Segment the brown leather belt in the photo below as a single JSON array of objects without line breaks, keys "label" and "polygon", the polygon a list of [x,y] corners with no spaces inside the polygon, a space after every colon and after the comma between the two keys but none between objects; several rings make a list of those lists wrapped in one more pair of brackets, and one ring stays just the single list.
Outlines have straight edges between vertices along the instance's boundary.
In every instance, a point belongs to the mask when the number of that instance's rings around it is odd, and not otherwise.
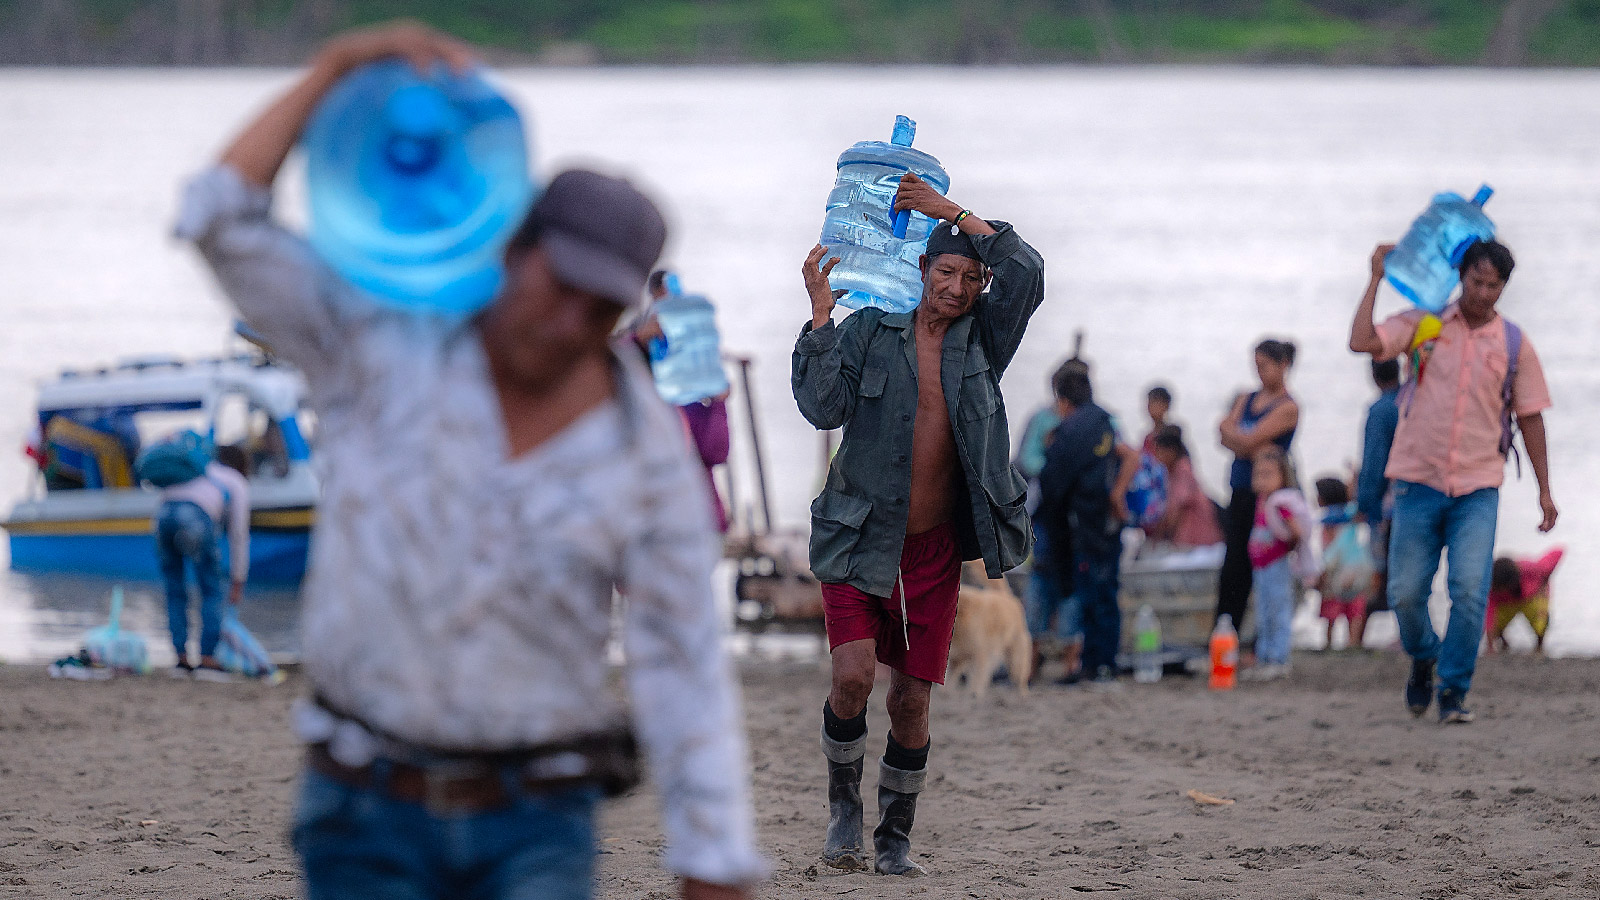
[{"label": "brown leather belt", "polygon": [[513,788],[527,793],[542,794],[584,785],[600,787],[599,780],[587,773],[578,776],[534,777],[507,765],[475,760],[448,762],[424,767],[388,760],[359,767],[346,766],[333,758],[324,744],[308,746],[307,766],[312,770],[349,786],[376,790],[400,801],[421,805],[435,813],[479,813],[504,808],[514,800]]}]

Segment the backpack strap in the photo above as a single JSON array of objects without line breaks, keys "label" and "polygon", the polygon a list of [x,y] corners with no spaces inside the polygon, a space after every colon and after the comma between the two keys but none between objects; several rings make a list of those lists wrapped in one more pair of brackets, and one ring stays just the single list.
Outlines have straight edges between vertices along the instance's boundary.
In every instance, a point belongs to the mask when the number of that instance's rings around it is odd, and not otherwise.
[{"label": "backpack strap", "polygon": [[223,499],[221,522],[216,523],[219,531],[225,534],[228,526],[232,503],[232,497],[231,492],[225,484],[207,473],[203,477],[219,490]]},{"label": "backpack strap", "polygon": [[1514,323],[1503,317],[1508,360],[1506,373],[1501,390],[1502,407],[1501,414],[1501,431],[1499,450],[1502,456],[1511,455],[1516,462],[1517,474],[1521,478],[1520,454],[1516,449],[1513,438],[1516,427],[1516,420],[1514,412],[1514,383],[1518,369],[1523,336],[1521,329]]}]

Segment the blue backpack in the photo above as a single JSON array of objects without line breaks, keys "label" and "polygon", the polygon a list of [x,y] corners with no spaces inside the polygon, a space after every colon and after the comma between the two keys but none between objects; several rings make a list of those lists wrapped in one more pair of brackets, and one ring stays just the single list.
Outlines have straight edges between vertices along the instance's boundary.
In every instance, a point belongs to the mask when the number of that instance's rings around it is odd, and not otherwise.
[{"label": "blue backpack", "polygon": [[163,488],[187,482],[203,476],[207,466],[214,459],[214,448],[211,440],[192,430],[183,430],[147,448],[139,454],[135,467],[137,477],[159,488]]}]

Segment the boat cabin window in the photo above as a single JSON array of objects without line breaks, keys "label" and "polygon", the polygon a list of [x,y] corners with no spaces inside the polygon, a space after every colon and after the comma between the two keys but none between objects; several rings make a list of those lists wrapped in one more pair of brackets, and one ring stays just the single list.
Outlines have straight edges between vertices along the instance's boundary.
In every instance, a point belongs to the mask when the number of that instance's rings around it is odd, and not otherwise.
[{"label": "boat cabin window", "polygon": [[290,469],[290,460],[286,441],[280,426],[267,411],[244,394],[235,392],[223,395],[216,406],[214,439],[217,446],[235,446],[242,450],[249,461],[251,475],[280,478],[287,476]]}]

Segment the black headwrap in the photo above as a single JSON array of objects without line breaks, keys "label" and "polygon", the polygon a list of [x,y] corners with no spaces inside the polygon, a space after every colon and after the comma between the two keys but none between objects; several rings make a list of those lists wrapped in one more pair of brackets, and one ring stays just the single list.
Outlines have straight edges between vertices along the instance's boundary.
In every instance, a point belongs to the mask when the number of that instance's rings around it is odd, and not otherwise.
[{"label": "black headwrap", "polygon": [[952,224],[947,221],[940,221],[935,223],[933,230],[928,240],[925,256],[930,259],[941,254],[952,254],[980,261],[981,257],[967,234],[958,230],[952,235]]}]

